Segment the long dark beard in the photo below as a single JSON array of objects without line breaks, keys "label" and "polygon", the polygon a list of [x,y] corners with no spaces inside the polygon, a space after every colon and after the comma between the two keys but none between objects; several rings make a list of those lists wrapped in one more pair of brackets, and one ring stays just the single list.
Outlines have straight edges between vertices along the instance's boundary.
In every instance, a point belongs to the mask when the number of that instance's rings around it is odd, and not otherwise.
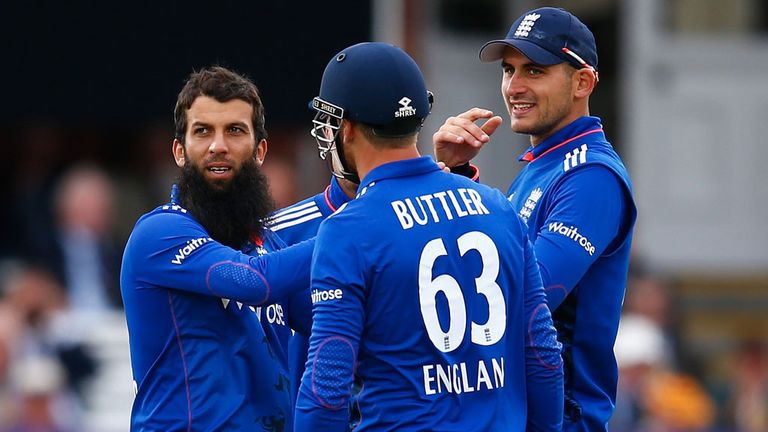
[{"label": "long dark beard", "polygon": [[268,180],[254,160],[247,160],[237,171],[229,184],[221,186],[212,186],[205,178],[202,172],[193,164],[186,164],[182,169],[178,180],[180,204],[204,227],[213,239],[227,246],[237,249],[241,248],[253,234],[261,234],[265,220],[274,210],[274,203],[269,191]]}]

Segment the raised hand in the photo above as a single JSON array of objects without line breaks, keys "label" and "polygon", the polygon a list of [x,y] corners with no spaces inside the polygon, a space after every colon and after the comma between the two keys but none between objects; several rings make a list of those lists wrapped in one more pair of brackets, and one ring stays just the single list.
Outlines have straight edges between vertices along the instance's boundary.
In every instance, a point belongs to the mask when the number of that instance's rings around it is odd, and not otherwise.
[{"label": "raised hand", "polygon": [[[499,116],[494,116],[492,111],[480,108],[473,108],[455,117],[449,117],[433,136],[433,143],[436,159],[449,167],[454,167],[468,162],[477,155],[482,147],[490,141],[490,137],[504,120]],[[476,120],[487,119],[484,123],[477,125]]]}]

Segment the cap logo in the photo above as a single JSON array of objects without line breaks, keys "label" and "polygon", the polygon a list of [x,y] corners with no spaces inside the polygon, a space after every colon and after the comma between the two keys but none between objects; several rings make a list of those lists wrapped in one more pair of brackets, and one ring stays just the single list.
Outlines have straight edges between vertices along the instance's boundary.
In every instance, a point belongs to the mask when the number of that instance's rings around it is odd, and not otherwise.
[{"label": "cap logo", "polygon": [[513,37],[527,37],[532,29],[535,22],[542,16],[536,13],[532,13],[525,16],[515,32]]},{"label": "cap logo", "polygon": [[397,102],[402,106],[395,113],[395,117],[398,118],[412,116],[416,115],[416,109],[410,106],[410,104],[412,101],[409,97],[404,97]]}]

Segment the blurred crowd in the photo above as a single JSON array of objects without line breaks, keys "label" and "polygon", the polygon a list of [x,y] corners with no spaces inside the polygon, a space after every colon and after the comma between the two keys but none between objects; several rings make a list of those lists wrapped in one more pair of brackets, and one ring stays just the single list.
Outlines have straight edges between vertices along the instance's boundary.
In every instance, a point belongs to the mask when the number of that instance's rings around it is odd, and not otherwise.
[{"label": "blurred crowd", "polygon": [[725,362],[730,365],[724,377],[713,376],[706,366],[710,359],[696,358],[691,353],[682,328],[685,308],[680,305],[678,286],[675,280],[660,273],[651,271],[636,261],[631,264],[630,273],[622,316],[614,349],[620,373],[616,410],[611,421],[611,430],[619,432],[728,431],[756,432],[768,430],[768,346],[764,340],[748,338],[733,341]]},{"label": "blurred crowd", "polygon": [[[141,175],[110,171],[104,164],[74,161],[57,170],[42,159],[33,164],[19,160],[13,180],[3,187],[5,207],[0,212],[4,235],[0,250],[0,432],[42,431],[126,430],[131,399],[109,401],[121,416],[109,430],[109,420],[87,421],[106,405],[97,403],[94,392],[101,392],[98,398],[112,398],[103,387],[119,387],[132,394],[128,357],[127,334],[122,318],[119,279],[120,260],[126,236],[138,216],[164,201],[175,173],[170,156],[168,135],[159,130],[144,135],[143,168]],[[618,403],[610,429],[616,431],[768,431],[768,353],[765,340],[745,338],[730,345],[725,373],[713,378],[705,360],[692,355],[681,325],[686,308],[679,306],[679,284],[674,278],[644,267],[640,258],[632,263],[623,314],[615,349],[620,372]],[[268,157],[264,166],[278,207],[300,199],[296,169],[288,158]],[[97,330],[116,340],[115,355],[100,353],[106,340],[92,337]],[[114,362],[115,357],[123,359],[118,373],[104,374],[108,361]],[[50,151],[43,143],[26,147],[33,154]],[[118,331],[105,329],[117,322]],[[100,387],[97,381],[110,380]]]},{"label": "blurred crowd", "polygon": [[94,328],[106,325],[105,315],[119,313],[121,306],[119,286],[119,273],[121,245],[114,235],[116,194],[113,181],[105,171],[96,165],[83,164],[73,166],[61,175],[47,193],[31,194],[13,202],[13,209],[19,217],[13,228],[22,237],[14,254],[6,253],[0,267],[0,431],[82,431],[82,413],[88,409],[86,393],[91,387],[89,380],[94,378],[100,365],[88,342]]}]

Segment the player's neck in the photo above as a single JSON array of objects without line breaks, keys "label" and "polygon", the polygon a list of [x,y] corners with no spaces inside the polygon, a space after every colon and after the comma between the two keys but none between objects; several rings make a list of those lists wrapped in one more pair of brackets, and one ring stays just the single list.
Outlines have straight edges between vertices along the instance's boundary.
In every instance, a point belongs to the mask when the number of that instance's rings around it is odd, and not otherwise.
[{"label": "player's neck", "polygon": [[530,135],[530,141],[533,148],[540,144],[548,138],[580,118],[590,115],[588,108],[586,105],[582,108],[577,110],[573,110],[569,115],[565,117],[554,127],[546,133],[538,135]]},{"label": "player's neck", "polygon": [[358,174],[361,179],[365,178],[370,171],[381,165],[392,162],[409,159],[417,158],[421,156],[415,144],[401,148],[389,148],[385,149],[375,148],[369,144],[361,147],[356,153],[356,165]]}]

